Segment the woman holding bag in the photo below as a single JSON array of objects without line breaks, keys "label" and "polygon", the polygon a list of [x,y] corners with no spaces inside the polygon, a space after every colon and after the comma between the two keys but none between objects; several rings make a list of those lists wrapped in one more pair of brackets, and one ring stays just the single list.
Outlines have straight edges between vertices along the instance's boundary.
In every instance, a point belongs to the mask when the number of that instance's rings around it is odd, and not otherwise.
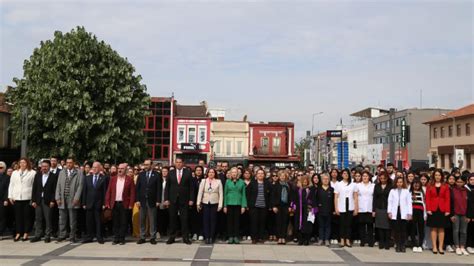
[{"label": "woman holding bag", "polygon": [[203,233],[205,240],[205,244],[212,244],[214,240],[215,236],[217,217],[217,212],[221,211],[223,204],[223,197],[224,192],[222,184],[220,179],[216,178],[217,174],[216,169],[208,168],[206,179],[200,182],[197,199],[197,212],[203,211]]}]

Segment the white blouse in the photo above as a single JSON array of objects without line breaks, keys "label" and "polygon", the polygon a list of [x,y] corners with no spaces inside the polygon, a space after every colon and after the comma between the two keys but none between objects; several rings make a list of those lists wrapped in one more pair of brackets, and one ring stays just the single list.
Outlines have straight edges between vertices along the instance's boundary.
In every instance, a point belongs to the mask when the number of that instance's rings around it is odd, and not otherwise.
[{"label": "white blouse", "polygon": [[358,192],[358,187],[357,189],[356,183],[352,182],[348,184],[343,181],[341,181],[336,184],[334,191],[338,200],[337,210],[341,213],[345,213],[346,211],[346,198],[348,198],[349,205],[348,208],[349,211],[353,211],[355,207],[354,200],[354,193]]},{"label": "white blouse", "polygon": [[8,193],[8,198],[15,200],[31,200],[32,196],[32,192],[33,184],[36,173],[34,170],[24,170],[26,171],[15,170],[12,174],[10,181]]},{"label": "white blouse", "polygon": [[371,183],[365,184],[362,182],[357,184],[358,194],[358,199],[359,213],[371,213],[373,210],[373,196],[374,188],[375,184]]}]

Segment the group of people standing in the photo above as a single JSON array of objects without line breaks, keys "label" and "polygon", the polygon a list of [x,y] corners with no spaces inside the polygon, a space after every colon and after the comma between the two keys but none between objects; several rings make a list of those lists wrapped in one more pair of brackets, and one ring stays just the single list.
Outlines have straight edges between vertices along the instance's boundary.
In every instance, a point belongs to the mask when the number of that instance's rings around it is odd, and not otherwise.
[{"label": "group of people standing", "polygon": [[[124,244],[128,231],[138,238],[137,244],[151,243],[156,245],[161,235],[168,235],[167,244],[173,244],[179,234],[187,245],[198,239],[210,245],[219,238],[225,238],[228,244],[238,244],[243,240],[249,240],[254,244],[273,241],[281,245],[293,240],[299,245],[309,245],[315,241],[320,245],[350,247],[354,244],[385,249],[394,246],[397,252],[406,252],[406,246],[410,246],[415,253],[430,248],[435,255],[450,250],[461,256],[474,252],[474,174],[455,170],[451,173],[436,169],[420,172],[396,171],[393,165],[379,166],[373,174],[369,166],[318,173],[312,168],[301,170],[288,168],[267,170],[263,167],[238,165],[230,168],[228,161],[220,163],[214,168],[208,168],[202,163],[193,169],[185,167],[182,158],[177,158],[173,167],[157,166],[149,159],[134,167],[124,163],[114,166],[96,162],[79,165],[72,157],[59,164],[57,158],[42,160],[35,171],[28,158],[22,158],[8,171],[5,164],[0,162],[0,234],[6,229],[9,206],[14,210],[14,241],[49,242],[54,235],[59,242],[67,240],[78,242],[78,231],[82,231],[81,243],[89,243],[95,240],[102,245],[105,241],[107,232],[112,236],[112,244]],[[32,230],[35,236],[28,237]]]}]

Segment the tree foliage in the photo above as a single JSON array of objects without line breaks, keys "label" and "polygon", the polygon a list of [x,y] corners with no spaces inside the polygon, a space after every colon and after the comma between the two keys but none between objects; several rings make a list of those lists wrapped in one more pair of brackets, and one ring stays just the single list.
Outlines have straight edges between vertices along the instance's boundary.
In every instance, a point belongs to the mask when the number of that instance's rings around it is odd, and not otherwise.
[{"label": "tree foliage", "polygon": [[7,92],[8,99],[14,104],[12,112],[12,128],[19,141],[21,133],[21,118],[22,108],[27,107],[29,123],[28,146],[28,156],[32,158],[40,158],[52,155],[61,156],[73,156],[82,160],[87,159],[119,161],[135,161],[142,158],[146,154],[143,130],[149,99],[145,85],[141,84],[141,76],[134,74],[135,70],[131,64],[103,41],[98,41],[95,35],[86,31],[84,27],[78,27],[70,32],[64,34],[56,30],[53,40],[42,41],[39,48],[35,48],[29,59],[24,61],[23,78],[13,78],[17,86]]}]

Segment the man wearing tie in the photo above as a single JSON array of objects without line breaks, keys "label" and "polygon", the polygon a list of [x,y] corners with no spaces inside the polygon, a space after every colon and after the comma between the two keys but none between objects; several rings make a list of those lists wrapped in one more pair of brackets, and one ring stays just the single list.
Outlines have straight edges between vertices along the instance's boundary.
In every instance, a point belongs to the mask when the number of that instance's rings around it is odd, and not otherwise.
[{"label": "man wearing tie", "polygon": [[59,218],[60,235],[57,242],[61,242],[65,240],[67,236],[67,223],[69,220],[70,232],[70,240],[72,243],[76,243],[77,223],[77,211],[81,206],[80,198],[81,199],[84,178],[82,172],[74,168],[74,159],[68,158],[66,161],[66,169],[60,171],[57,184],[55,198],[60,211]]},{"label": "man wearing tie", "polygon": [[55,205],[55,193],[57,182],[57,175],[50,172],[50,161],[46,160],[41,162],[41,171],[37,172],[33,183],[32,194],[32,205],[35,210],[35,237],[30,242],[39,242],[43,233],[43,227],[45,230],[45,237],[44,242],[49,244],[52,233],[52,209]]},{"label": "man wearing tie", "polygon": [[167,244],[172,244],[175,242],[177,217],[179,213],[181,224],[181,231],[183,239],[183,242],[189,245],[192,242],[189,240],[188,227],[188,210],[189,206],[193,206],[194,191],[194,187],[192,184],[192,172],[183,168],[183,160],[180,158],[176,158],[175,163],[175,169],[170,172],[168,182],[166,183],[165,194],[165,203],[169,208],[170,237],[167,242]]},{"label": "man wearing tie", "polygon": [[146,227],[147,217],[150,227],[150,243],[154,245],[158,243],[156,242],[157,230],[157,207],[159,207],[161,201],[162,187],[162,182],[160,174],[152,170],[152,163],[149,159],[144,161],[144,171],[139,174],[136,184],[136,204],[140,210],[139,214],[140,218],[140,238],[136,244],[142,244],[146,242]]},{"label": "man wearing tie", "polygon": [[105,207],[105,197],[108,186],[108,181],[106,176],[101,173],[102,167],[101,162],[94,162],[91,169],[92,174],[85,177],[84,185],[82,195],[82,203],[83,207],[86,211],[86,222],[87,236],[82,243],[91,243],[95,235],[99,244],[103,244],[104,242],[102,228],[101,217],[102,211]]}]

